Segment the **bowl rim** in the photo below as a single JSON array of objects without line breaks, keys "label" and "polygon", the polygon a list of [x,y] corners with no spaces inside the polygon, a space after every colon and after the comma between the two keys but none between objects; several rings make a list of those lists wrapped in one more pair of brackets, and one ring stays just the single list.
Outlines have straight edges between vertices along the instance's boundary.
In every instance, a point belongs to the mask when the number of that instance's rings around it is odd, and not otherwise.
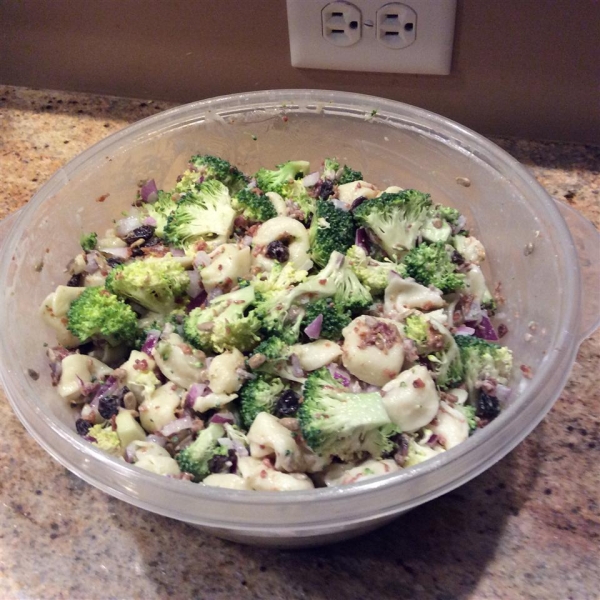
[{"label": "bowl rim", "polygon": [[[429,135],[481,159],[484,155],[492,159],[494,168],[503,167],[530,190],[544,206],[562,235],[570,237],[569,231],[553,201],[545,190],[519,162],[491,141],[460,124],[435,113],[400,102],[356,93],[327,90],[291,89],[258,91],[227,95],[198,101],[172,108],[136,122],[96,143],[60,168],[36,193],[18,217],[5,241],[5,249],[0,265],[0,281],[4,281],[8,272],[8,263],[29,219],[41,204],[69,182],[72,175],[95,161],[108,150],[117,150],[123,142],[129,143],[181,124],[190,119],[197,121],[201,113],[261,105],[292,112],[296,103],[301,109],[309,105],[322,104],[324,108],[348,107],[381,120],[385,115],[400,114],[406,122],[427,123]],[[197,501],[204,499],[242,505],[279,506],[285,504],[314,502],[335,503],[344,498],[355,498],[380,490],[402,486],[405,482],[422,480],[450,464],[455,464],[501,438],[503,431],[512,418],[517,401],[483,430],[456,447],[422,463],[387,475],[368,479],[340,487],[291,492],[267,492],[228,490],[197,485],[156,475],[109,456],[84,441],[64,424],[48,418],[50,412],[40,405],[32,406],[39,422],[35,424],[21,408],[21,402],[34,404],[28,396],[22,397],[17,382],[2,372],[0,376],[13,409],[36,440],[57,460],[91,484],[127,501],[152,511],[173,516],[155,502],[144,501],[122,487],[113,488],[107,481],[99,482],[76,462],[56,453],[51,440],[61,438],[81,452],[81,456],[119,473],[131,482],[149,483],[158,490],[166,490]],[[572,268],[567,274],[569,289],[575,290],[570,312],[564,315],[565,324],[556,345],[562,352],[563,374],[546,395],[547,399],[508,442],[500,443],[501,450],[468,472],[452,478],[434,489],[428,489],[411,503],[389,504],[386,515],[409,508],[451,490],[477,475],[510,451],[532,430],[548,411],[560,393],[575,357],[576,347],[573,334],[579,304],[580,276],[574,246],[562,248]],[[551,361],[546,361],[541,372],[529,383],[528,394],[543,395],[549,385],[541,379],[557,366]],[[216,525],[213,520],[185,514],[175,518],[206,525]],[[0,338],[0,358],[3,364],[10,364],[7,340]],[[355,517],[357,523],[373,517],[372,513]],[[229,522],[220,522],[219,526],[228,528]],[[347,517],[340,517],[340,522],[351,522]],[[5,297],[0,302],[0,311],[4,307]]]}]

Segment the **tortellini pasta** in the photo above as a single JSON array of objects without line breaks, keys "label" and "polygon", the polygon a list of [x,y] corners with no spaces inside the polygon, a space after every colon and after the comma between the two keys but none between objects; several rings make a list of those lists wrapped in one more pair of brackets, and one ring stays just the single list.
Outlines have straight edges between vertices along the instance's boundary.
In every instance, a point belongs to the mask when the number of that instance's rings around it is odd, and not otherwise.
[{"label": "tortellini pasta", "polygon": [[139,423],[136,420],[133,415],[133,411],[122,409],[121,408],[115,418],[116,431],[122,448],[127,448],[133,441],[144,441],[146,437],[146,433]]},{"label": "tortellini pasta", "polygon": [[440,399],[430,372],[424,366],[418,365],[401,373],[394,379],[383,386],[383,404],[392,422],[406,432],[413,432],[430,423],[438,411]]},{"label": "tortellini pasta", "polygon": [[469,262],[478,265],[485,260],[486,254],[484,246],[477,238],[470,236],[457,235],[454,239],[454,244],[457,251]]},{"label": "tortellini pasta", "polygon": [[390,320],[363,315],[353,320],[343,331],[342,362],[346,369],[354,376],[372,385],[382,386],[391,380],[400,372],[404,359],[403,341],[399,325]]},{"label": "tortellini pasta", "polygon": [[314,485],[311,479],[305,473],[283,473],[274,469],[264,462],[258,459],[251,457],[246,457],[238,459],[238,468],[242,476],[247,482],[251,490],[266,491],[291,491],[307,489],[313,489]]},{"label": "tortellini pasta", "polygon": [[208,369],[208,374],[209,384],[212,391],[217,394],[232,394],[241,388],[243,380],[238,371],[243,369],[245,361],[244,355],[237,349],[232,349],[234,350],[225,352],[213,358]]},{"label": "tortellini pasta", "polygon": [[247,481],[242,477],[236,474],[230,473],[216,473],[208,476],[201,482],[204,484],[213,487],[218,487],[230,489],[245,490],[250,490],[252,489]]},{"label": "tortellini pasta", "polygon": [[266,195],[273,205],[278,216],[287,216],[288,210],[285,201],[278,193],[274,192],[267,192]]},{"label": "tortellini pasta", "polygon": [[392,459],[377,460],[373,459],[369,459],[359,464],[352,463],[346,464],[335,463],[328,467],[324,472],[322,478],[324,484],[329,487],[350,484],[371,477],[379,476],[399,470],[399,465]]},{"label": "tortellini pasta", "polygon": [[154,442],[136,441],[133,448],[134,462],[136,466],[159,475],[168,475],[175,476],[180,474],[180,470],[177,461],[171,457],[167,450]]},{"label": "tortellini pasta", "polygon": [[78,298],[85,289],[84,287],[74,287],[59,285],[56,290],[47,296],[40,308],[40,314],[44,322],[54,330],[58,343],[68,348],[72,348],[80,345],[81,341],[70,332],[67,328],[67,314],[71,304],[74,300]]},{"label": "tortellini pasta", "polygon": [[161,383],[154,373],[156,364],[153,358],[147,354],[139,351],[133,350],[130,355],[129,359],[119,367],[125,372],[125,382],[127,386],[140,402],[152,395],[156,388]]},{"label": "tortellini pasta", "polygon": [[209,292],[218,286],[225,288],[229,288],[236,284],[239,278],[247,278],[249,275],[252,261],[250,247],[244,247],[240,248],[237,244],[228,243],[222,245],[217,248],[209,255],[212,260],[209,265],[201,269],[200,275],[204,288]]},{"label": "tortellini pasta", "polygon": [[357,198],[362,197],[369,199],[375,198],[379,194],[379,190],[372,184],[361,180],[343,184],[338,186],[337,191],[337,198],[349,208]]},{"label": "tortellini pasta", "polygon": [[308,231],[301,222],[289,217],[279,216],[264,222],[257,231],[253,239],[254,256],[255,264],[264,270],[271,270],[275,262],[265,254],[270,243],[276,241],[282,241],[287,244],[289,255],[289,261],[296,269],[309,270],[313,264],[309,254],[310,247]]},{"label": "tortellini pasta", "polygon": [[179,408],[181,401],[181,389],[172,383],[168,383],[159,387],[139,406],[140,420],[144,429],[149,432],[157,432],[170,422],[176,419],[175,411]]},{"label": "tortellini pasta", "polygon": [[193,384],[204,380],[205,374],[205,368],[206,355],[201,351],[193,348],[188,344],[176,333],[171,333],[165,339],[158,342],[153,351],[152,355],[155,360],[158,367],[165,377],[182,388],[189,389]]},{"label": "tortellini pasta", "polygon": [[414,281],[403,278],[399,276],[393,276],[385,291],[384,300],[384,313],[391,316],[394,315],[401,318],[408,313],[408,309],[419,309],[425,311],[429,311],[445,307],[445,302],[440,292],[424,286]]},{"label": "tortellini pasta", "polygon": [[465,416],[462,412],[451,406],[446,402],[442,401],[434,423],[430,427],[431,431],[439,436],[441,445],[447,450],[457,445],[469,437],[469,428],[467,420]]},{"label": "tortellini pasta", "polygon": [[112,373],[112,369],[100,361],[92,357],[79,354],[71,354],[62,359],[62,370],[57,389],[59,395],[68,401],[74,403],[82,399],[82,384],[91,383],[92,379],[102,379]]},{"label": "tortellini pasta", "polygon": [[292,346],[291,350],[298,358],[301,368],[305,371],[314,371],[334,361],[342,355],[342,350],[338,344],[332,341],[326,340],[319,340],[305,344],[297,344]]}]

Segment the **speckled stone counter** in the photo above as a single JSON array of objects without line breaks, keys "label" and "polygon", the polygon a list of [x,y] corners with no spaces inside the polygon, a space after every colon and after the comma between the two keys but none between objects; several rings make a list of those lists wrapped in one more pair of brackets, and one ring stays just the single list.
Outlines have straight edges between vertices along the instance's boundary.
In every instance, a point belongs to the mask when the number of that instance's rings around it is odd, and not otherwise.
[{"label": "speckled stone counter", "polygon": [[[384,529],[354,541],[314,550],[287,552],[250,548],[214,539],[189,526],[134,508],[89,486],[57,464],[27,435],[0,391],[0,599],[4,599],[199,598],[216,599],[400,599],[592,599],[600,597],[600,385],[600,334],[582,344],[570,381],[550,414],[525,442],[494,467],[461,488],[402,517]],[[0,218],[21,207],[54,171],[91,144],[131,122],[165,109],[167,104],[75,94],[31,91],[0,86]],[[495,139],[521,162],[525,163],[554,198],[572,205],[600,226],[600,147]]]}]

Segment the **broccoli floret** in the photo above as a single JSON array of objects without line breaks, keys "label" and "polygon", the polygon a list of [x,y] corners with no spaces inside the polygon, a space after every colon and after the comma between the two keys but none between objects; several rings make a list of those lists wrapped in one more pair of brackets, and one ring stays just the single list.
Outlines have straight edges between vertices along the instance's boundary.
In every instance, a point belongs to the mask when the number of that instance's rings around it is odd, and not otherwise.
[{"label": "broccoli floret", "polygon": [[121,343],[134,344],[138,335],[137,324],[137,316],[131,307],[103,287],[90,287],[85,289],[81,295],[72,302],[67,314],[67,329],[83,342],[96,337],[104,339],[111,345],[115,346]]},{"label": "broccoli floret", "polygon": [[429,343],[429,336],[430,324],[426,319],[418,315],[411,315],[406,320],[404,326],[404,335],[414,341],[416,345],[418,354],[421,354],[427,350]]},{"label": "broccoli floret", "polygon": [[441,335],[441,340],[438,340],[436,345],[444,347],[430,354],[426,357],[429,362],[429,367],[433,372],[436,383],[439,387],[444,389],[458,385],[463,381],[464,375],[464,367],[459,348],[449,330],[433,318],[429,319],[424,316],[420,318],[428,320],[430,327],[430,331],[439,338]]},{"label": "broccoli floret", "polygon": [[148,257],[143,260],[138,260],[114,267],[107,276],[106,285],[108,290],[120,297],[133,300],[142,306],[154,312],[164,314],[169,313],[175,309],[178,300],[185,296],[190,282],[189,278],[180,262],[168,255],[164,257]]},{"label": "broccoli floret", "polygon": [[423,243],[409,252],[402,260],[403,275],[414,278],[419,283],[426,286],[434,286],[446,294],[464,288],[465,280],[464,274],[456,272],[456,265],[451,261],[451,256],[443,242],[433,244]]},{"label": "broccoli floret", "polygon": [[350,312],[342,310],[337,306],[332,298],[323,298],[310,303],[305,308],[305,312],[302,324],[302,328],[306,327],[322,314],[322,321],[320,338],[336,341],[342,338],[342,330],[351,322],[352,318]]},{"label": "broccoli floret", "polygon": [[311,251],[311,256],[317,265],[324,267],[333,251],[344,253],[354,244],[355,236],[355,224],[351,213],[336,207],[332,202],[325,200],[317,200],[316,207],[309,231],[309,239]]},{"label": "broccoli floret", "polygon": [[376,198],[362,203],[354,211],[354,216],[358,223],[366,228],[372,237],[385,251],[390,258],[396,259],[403,253],[414,248],[422,227],[430,216],[431,201],[429,194],[425,194],[416,190],[404,190],[398,193],[384,193]]},{"label": "broccoli floret", "polygon": [[441,205],[436,205],[431,207],[429,217],[423,225],[421,229],[421,234],[426,241],[435,242],[447,242],[450,240],[454,226],[460,217],[460,213],[456,209]]},{"label": "broccoli floret", "polygon": [[332,181],[336,179],[337,173],[340,168],[340,164],[336,158],[325,158],[323,165],[323,169],[322,178],[327,180]]},{"label": "broccoli floret", "polygon": [[476,408],[471,405],[457,405],[453,406],[461,412],[462,412],[466,419],[469,427],[469,432],[471,433],[477,429]]},{"label": "broccoli floret", "polygon": [[380,262],[368,256],[363,248],[359,246],[352,246],[346,253],[346,264],[348,264],[357,276],[360,282],[366,286],[373,295],[379,295],[383,293],[388,284],[390,271],[398,271],[399,265],[390,261]]},{"label": "broccoli floret", "polygon": [[257,415],[261,412],[266,412],[273,414],[278,399],[284,388],[283,382],[280,378],[260,373],[257,377],[246,382],[239,392],[241,407],[241,414],[243,423],[246,428],[250,428]]},{"label": "broccoli floret", "polygon": [[285,197],[289,194],[288,184],[307,175],[309,171],[310,164],[306,161],[289,161],[280,165],[274,170],[270,170],[262,168],[255,174],[255,178],[260,189],[265,192],[275,192]]},{"label": "broccoli floret", "polygon": [[289,345],[284,339],[276,336],[273,336],[261,342],[254,350],[252,355],[262,354],[267,360],[287,360],[290,354]]},{"label": "broccoli floret", "polygon": [[164,235],[164,231],[169,215],[174,211],[177,206],[177,202],[174,200],[174,194],[170,192],[159,190],[157,193],[157,200],[151,204],[144,204],[142,210],[145,215],[153,219],[156,223],[154,231],[154,235],[162,238]]},{"label": "broccoli floret", "polygon": [[480,390],[478,384],[490,378],[503,385],[507,384],[512,372],[512,352],[507,348],[473,336],[455,336],[456,343],[460,350],[460,354],[464,365],[464,378],[471,401],[474,404]]},{"label": "broccoli floret", "polygon": [[252,281],[257,294],[261,294],[265,298],[270,298],[288,290],[295,285],[306,280],[308,271],[295,269],[290,261],[284,265],[276,262],[270,272],[266,273],[259,273]]},{"label": "broccoli floret", "polygon": [[225,430],[221,425],[214,423],[209,423],[207,427],[199,432],[198,437],[189,445],[182,450],[175,456],[181,470],[192,475],[195,482],[200,482],[211,473],[209,462],[216,456],[220,456],[227,455],[227,450],[217,441],[225,436]]},{"label": "broccoli floret", "polygon": [[224,184],[229,190],[233,194],[237,193],[247,185],[247,179],[241,171],[224,159],[209,155],[196,155],[191,157],[190,162],[190,170],[183,175],[180,185],[188,173],[190,179],[194,179],[197,184],[207,180],[217,180]]},{"label": "broccoli floret", "polygon": [[121,456],[122,450],[119,438],[117,431],[112,429],[110,425],[106,426],[103,424],[97,424],[90,428],[85,436],[91,441],[93,445],[110,454],[116,456]]},{"label": "broccoli floret", "polygon": [[218,180],[211,179],[195,186],[194,189],[185,194],[178,202],[175,209],[169,216],[164,231],[165,238],[172,246],[181,247],[200,240],[211,241],[226,241],[231,234],[235,216],[235,212],[231,205],[231,200],[226,186]]},{"label": "broccoli floret", "polygon": [[184,321],[183,326],[183,335],[192,345],[202,350],[220,353],[226,350],[236,348],[241,351],[247,351],[252,349],[260,339],[257,334],[260,323],[254,311],[248,312],[255,299],[254,289],[251,285],[217,297],[206,307],[197,308],[191,311]]},{"label": "broccoli floret", "polygon": [[277,212],[270,199],[265,195],[259,195],[247,189],[243,189],[233,197],[232,204],[235,210],[249,221],[254,222],[264,222],[277,216]]},{"label": "broccoli floret", "polygon": [[345,164],[340,175],[339,174],[338,182],[340,185],[353,182],[355,181],[359,181],[363,179],[362,173],[360,171],[354,170],[346,165]]},{"label": "broccoli floret", "polygon": [[304,400],[299,409],[298,413],[302,434],[308,446],[322,457],[337,456],[343,460],[351,460],[362,453],[371,452],[380,445],[385,446],[382,442],[380,428],[390,424],[390,420],[383,405],[381,397],[378,393],[357,393],[351,392],[337,381],[326,368],[322,368],[309,375],[303,387]]},{"label": "broccoli floret", "polygon": [[89,252],[95,249],[97,245],[98,240],[98,236],[96,232],[92,232],[88,234],[83,234],[80,239],[80,244],[82,248],[85,252]]},{"label": "broccoli floret", "polygon": [[438,213],[439,217],[452,224],[457,224],[458,220],[461,215],[459,211],[455,208],[447,206],[441,205],[437,205],[435,209]]}]

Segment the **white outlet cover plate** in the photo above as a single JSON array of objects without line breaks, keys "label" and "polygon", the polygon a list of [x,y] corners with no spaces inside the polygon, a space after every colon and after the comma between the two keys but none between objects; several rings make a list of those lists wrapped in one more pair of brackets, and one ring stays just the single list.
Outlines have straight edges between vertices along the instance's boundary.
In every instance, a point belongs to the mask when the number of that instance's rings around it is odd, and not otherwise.
[{"label": "white outlet cover plate", "polygon": [[401,3],[417,12],[416,39],[410,46],[398,49],[388,47],[377,40],[377,11],[389,3],[384,0],[354,0],[350,2],[362,12],[361,40],[351,46],[336,46],[323,37],[321,11],[331,0],[287,0],[288,25],[292,66],[304,68],[374,72],[443,75],[450,74],[451,68],[456,6],[456,0],[405,0]]}]

